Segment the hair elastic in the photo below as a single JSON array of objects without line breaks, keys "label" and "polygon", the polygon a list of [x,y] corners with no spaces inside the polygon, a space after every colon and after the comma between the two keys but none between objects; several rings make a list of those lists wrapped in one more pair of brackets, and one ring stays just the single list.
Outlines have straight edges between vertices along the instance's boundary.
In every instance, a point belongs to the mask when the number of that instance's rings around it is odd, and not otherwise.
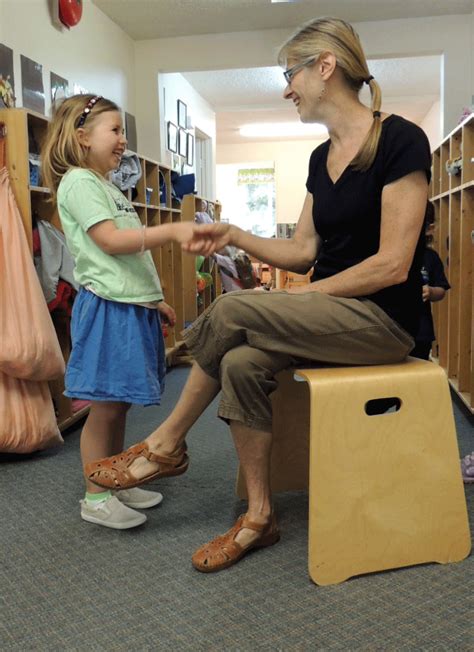
[{"label": "hair elastic", "polygon": [[369,82],[375,78],[371,75],[363,81],[367,84],[371,83]]},{"label": "hair elastic", "polygon": [[381,116],[381,112],[379,111],[373,111],[373,117],[376,118],[380,118]]}]

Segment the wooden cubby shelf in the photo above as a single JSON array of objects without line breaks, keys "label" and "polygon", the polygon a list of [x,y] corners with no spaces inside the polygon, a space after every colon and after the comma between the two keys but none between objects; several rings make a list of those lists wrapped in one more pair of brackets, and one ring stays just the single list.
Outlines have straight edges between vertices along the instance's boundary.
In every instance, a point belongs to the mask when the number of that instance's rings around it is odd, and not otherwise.
[{"label": "wooden cubby shelf", "polygon": [[[474,294],[474,113],[447,136],[433,153],[431,197],[435,210],[435,224],[434,247],[442,260],[451,288],[443,301],[432,305],[437,339],[432,350],[432,358],[445,369],[451,386],[469,410],[474,414],[474,316],[473,312]],[[448,175],[445,162],[461,159],[463,168],[455,175]]]}]

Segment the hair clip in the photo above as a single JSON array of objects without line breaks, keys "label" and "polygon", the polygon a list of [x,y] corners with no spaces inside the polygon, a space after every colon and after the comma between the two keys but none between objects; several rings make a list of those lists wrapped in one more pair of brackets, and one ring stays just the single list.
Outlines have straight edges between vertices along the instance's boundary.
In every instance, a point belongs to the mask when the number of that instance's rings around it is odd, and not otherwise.
[{"label": "hair clip", "polygon": [[77,129],[83,126],[88,116],[97,102],[101,99],[102,99],[102,96],[94,96],[89,100],[80,117],[77,125]]}]

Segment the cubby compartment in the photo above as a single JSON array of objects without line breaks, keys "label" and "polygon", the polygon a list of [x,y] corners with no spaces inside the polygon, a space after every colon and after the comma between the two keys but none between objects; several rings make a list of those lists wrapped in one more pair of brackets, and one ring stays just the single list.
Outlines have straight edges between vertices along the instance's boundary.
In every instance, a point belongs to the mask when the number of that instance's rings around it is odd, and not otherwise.
[{"label": "cubby compartment", "polygon": [[462,184],[474,183],[474,114],[462,125],[462,160],[463,164],[462,173]]},{"label": "cubby compartment", "polygon": [[152,161],[145,160],[144,170],[145,180],[145,202],[148,207],[155,208],[159,208],[159,187],[158,164]]},{"label": "cubby compartment", "polygon": [[449,139],[441,145],[440,164],[441,167],[440,172],[440,178],[441,182],[440,191],[442,193],[448,192],[450,189],[450,179],[446,168],[446,164],[449,160],[450,154],[450,144]]},{"label": "cubby compartment", "polygon": [[432,162],[432,175],[430,187],[431,193],[430,191],[431,196],[435,196],[439,195],[441,191],[440,168],[441,163],[440,158],[441,153],[440,149],[436,149],[433,153]]},{"label": "cubby compartment", "polygon": [[462,130],[459,130],[450,137],[450,155],[448,163],[448,172],[450,184],[450,190],[454,190],[460,187],[462,183],[462,167],[463,163],[462,158]]},{"label": "cubby compartment", "polygon": [[459,354],[459,306],[460,284],[460,228],[461,206],[461,191],[456,191],[450,195],[449,208],[449,263],[448,278],[451,288],[447,295],[445,301],[448,307],[448,361],[447,370],[449,378],[457,378],[458,374]]}]

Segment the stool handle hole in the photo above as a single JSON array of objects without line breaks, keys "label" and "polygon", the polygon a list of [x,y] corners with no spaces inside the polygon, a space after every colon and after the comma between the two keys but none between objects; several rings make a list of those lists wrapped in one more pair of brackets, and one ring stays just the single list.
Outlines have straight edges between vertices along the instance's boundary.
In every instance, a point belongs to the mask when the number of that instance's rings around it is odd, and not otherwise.
[{"label": "stool handle hole", "polygon": [[397,412],[401,409],[402,401],[397,397],[383,397],[385,398],[373,399],[368,401],[364,406],[365,412],[368,416],[372,416],[388,414]]}]

